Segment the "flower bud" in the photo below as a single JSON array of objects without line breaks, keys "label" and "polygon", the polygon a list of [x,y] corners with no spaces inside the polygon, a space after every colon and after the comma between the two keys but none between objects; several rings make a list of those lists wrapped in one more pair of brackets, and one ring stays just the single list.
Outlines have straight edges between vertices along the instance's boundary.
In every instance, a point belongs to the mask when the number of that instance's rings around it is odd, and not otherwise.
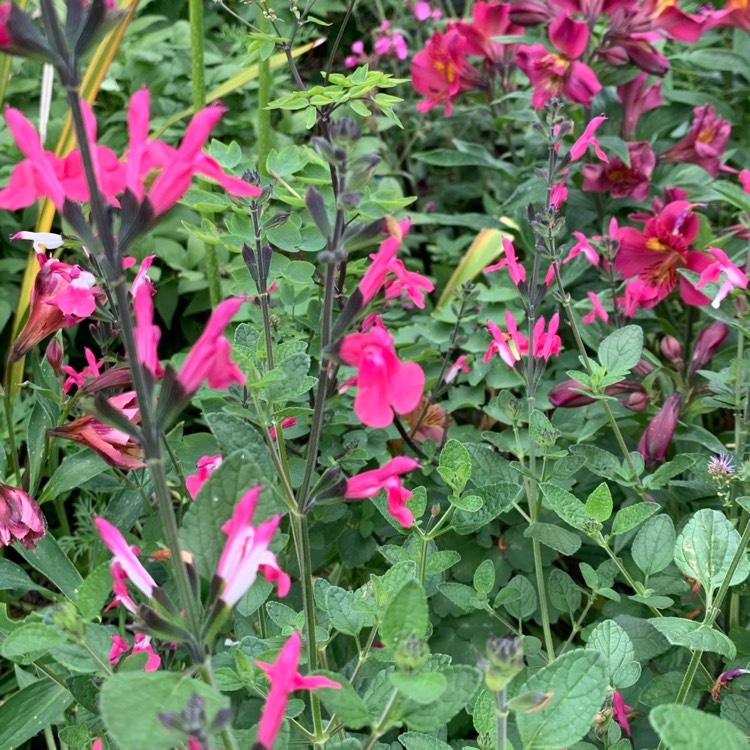
[{"label": "flower bud", "polygon": [[403,671],[411,671],[417,669],[425,664],[429,657],[430,653],[428,645],[425,641],[414,636],[410,635],[406,640],[401,642],[395,652],[394,656],[397,667]]},{"label": "flower bud", "polygon": [[56,376],[60,377],[63,357],[63,349],[60,340],[56,337],[51,339],[47,347],[45,355],[47,360],[51,366]]},{"label": "flower bud", "polygon": [[484,679],[487,689],[494,693],[505,689],[515,676],[524,669],[523,639],[510,637],[502,638],[491,636],[487,642],[486,657],[481,663],[484,671]]},{"label": "flower bud", "polygon": [[649,404],[649,396],[644,392],[633,392],[626,398],[622,402],[625,407],[633,411],[640,412],[646,410]]},{"label": "flower bud", "polygon": [[26,549],[33,550],[37,542],[47,532],[47,522],[37,502],[27,493],[21,489],[0,483],[0,546],[10,545],[14,541],[19,541]]},{"label": "flower bud", "polygon": [[647,463],[660,462],[664,459],[672,440],[680,413],[681,403],[682,398],[679,392],[675,392],[666,399],[660,411],[653,418],[639,441],[638,449]]},{"label": "flower bud", "polygon": [[716,321],[708,326],[699,334],[694,348],[689,371],[688,379],[692,381],[697,371],[701,369],[709,362],[721,345],[729,333],[730,329],[724,322]]},{"label": "flower bud", "polygon": [[683,347],[674,336],[668,335],[660,341],[660,348],[663,355],[669,362],[673,364],[678,371],[684,371]]},{"label": "flower bud", "polygon": [[644,377],[650,374],[654,370],[653,366],[648,362],[644,359],[642,357],[633,369],[633,373]]}]

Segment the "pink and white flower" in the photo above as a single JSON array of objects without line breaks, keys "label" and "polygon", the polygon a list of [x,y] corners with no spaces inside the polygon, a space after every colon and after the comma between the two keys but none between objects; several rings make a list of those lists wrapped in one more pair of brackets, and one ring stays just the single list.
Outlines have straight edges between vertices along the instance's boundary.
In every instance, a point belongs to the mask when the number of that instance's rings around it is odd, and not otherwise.
[{"label": "pink and white flower", "polygon": [[220,453],[212,456],[203,456],[197,462],[196,467],[199,471],[186,477],[186,487],[192,499],[194,500],[203,485],[209,477],[222,463],[222,457]]}]

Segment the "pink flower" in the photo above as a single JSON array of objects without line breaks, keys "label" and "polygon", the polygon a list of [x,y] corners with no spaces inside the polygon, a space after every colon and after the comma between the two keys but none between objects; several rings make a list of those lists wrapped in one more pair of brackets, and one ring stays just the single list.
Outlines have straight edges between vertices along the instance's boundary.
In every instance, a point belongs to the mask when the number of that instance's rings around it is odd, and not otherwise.
[{"label": "pink flower", "polygon": [[14,342],[10,356],[11,361],[17,361],[38,343],[51,333],[76,324],[88,317],[95,311],[97,302],[102,295],[93,275],[77,266],[72,266],[57,260],[49,259],[43,254],[36,254],[40,269],[36,277],[29,302],[29,315],[25,325]]},{"label": "pink flower", "polygon": [[630,706],[626,705],[622,696],[619,690],[615,690],[613,697],[613,716],[618,725],[625,731],[629,738],[631,734],[627,712],[634,709]]},{"label": "pink flower", "polygon": [[663,461],[672,440],[680,414],[682,398],[680,392],[673,392],[665,401],[661,409],[652,419],[639,441],[638,448],[647,464]]},{"label": "pink flower", "polygon": [[86,380],[86,376],[97,377],[100,375],[100,368],[104,361],[103,359],[97,360],[93,352],[88,347],[84,347],[84,351],[87,362],[87,366],[78,373],[74,368],[68,365],[64,365],[59,368],[69,376],[66,380],[63,387],[63,392],[67,394],[72,386],[75,385],[79,388],[85,384]]},{"label": "pink flower", "polygon": [[281,570],[275,556],[268,548],[281,519],[281,514],[276,515],[256,527],[251,526],[251,522],[262,487],[255,487],[247,492],[236,505],[232,517],[221,528],[229,536],[218,564],[217,575],[225,584],[220,595],[221,600],[230,607],[234,606],[255,581],[259,570],[263,573],[268,582],[277,581],[279,597],[287,596],[290,586],[289,576]]},{"label": "pink flower", "polygon": [[[630,227],[621,227],[616,234],[620,244],[614,267],[626,278],[637,276],[641,284],[631,290],[631,299],[635,300],[635,304],[644,307],[652,307],[665,298],[677,284],[677,269],[683,267],[701,273],[710,262],[707,256],[689,249],[698,232],[699,219],[692,211],[694,205],[682,200],[677,200],[666,204],[657,215],[648,218],[642,232]],[[707,304],[709,300],[694,288],[685,277],[679,278],[681,296],[686,303],[694,305]]]},{"label": "pink flower", "polygon": [[606,310],[603,306],[597,294],[590,291],[586,293],[593,305],[593,309],[582,318],[582,322],[586,324],[593,323],[597,318],[601,319],[604,323],[608,323],[608,314]]},{"label": "pink flower", "polygon": [[342,685],[322,676],[304,676],[299,673],[298,668],[301,649],[301,638],[298,631],[294,631],[281,650],[275,663],[271,664],[259,661],[254,662],[267,676],[271,685],[263,711],[258,730],[257,741],[264,748],[270,750],[284,718],[284,714],[290,693],[300,690],[312,690],[322,688],[340,689]]},{"label": "pink flower", "polygon": [[[282,430],[287,427],[294,426],[297,421],[297,417],[289,417],[282,420],[281,425]],[[272,440],[277,440],[277,433],[275,425],[272,425],[269,429],[269,434]]]},{"label": "pink flower", "polygon": [[575,161],[582,157],[586,152],[589,145],[593,145],[597,156],[602,162],[608,162],[609,160],[606,154],[601,150],[599,142],[593,135],[599,127],[608,117],[601,115],[592,119],[587,125],[582,135],[576,141],[571,148],[569,154],[571,161]]},{"label": "pink flower", "polygon": [[524,267],[518,263],[516,252],[512,242],[504,236],[502,240],[505,257],[498,262],[483,269],[483,273],[488,273],[493,272],[507,266],[512,281],[517,286],[526,280],[526,271]]},{"label": "pink flower", "polygon": [[411,527],[415,521],[412,513],[405,505],[406,501],[412,496],[412,492],[403,488],[401,484],[400,475],[420,468],[420,464],[415,460],[404,456],[400,456],[392,459],[381,468],[361,473],[348,479],[345,497],[350,498],[369,498],[377,496],[381,489],[385,489],[387,493],[389,512],[404,527]]},{"label": "pink flower", "polygon": [[358,390],[354,403],[355,413],[364,424],[371,427],[386,427],[393,422],[393,411],[405,415],[416,407],[422,395],[424,387],[424,373],[418,364],[411,362],[400,363],[393,346],[393,339],[386,329],[376,325],[366,333],[356,333],[344,337],[338,354],[345,363],[358,368],[357,380]]},{"label": "pink flower", "polygon": [[532,99],[532,106],[537,109],[542,108],[550,98],[564,96],[573,101],[589,106],[594,95],[601,90],[601,85],[590,67],[583,63],[577,61],[586,49],[590,33],[587,25],[583,22],[574,20],[562,12],[554,18],[548,29],[550,40],[557,52],[551,53],[541,44],[519,46],[517,57],[517,64],[529,78],[534,88]]},{"label": "pink flower", "polygon": [[208,478],[222,463],[222,458],[221,453],[213,456],[203,456],[197,462],[196,466],[198,473],[186,476],[186,487],[192,499],[194,500],[202,486]]},{"label": "pink flower", "polygon": [[447,384],[450,383],[457,378],[459,372],[470,373],[470,366],[466,365],[467,355],[460,355],[448,370],[443,381]]},{"label": "pink flower", "polygon": [[441,16],[441,11],[437,8],[433,10],[429,2],[420,1],[415,3],[414,2],[413,11],[417,20],[424,21],[430,18],[435,21],[439,20]]},{"label": "pink flower", "polygon": [[638,201],[645,200],[648,196],[650,188],[650,178],[656,163],[656,158],[648,142],[627,143],[630,159],[630,165],[626,164],[620,157],[614,156],[609,164],[586,164],[583,168],[583,189],[596,192],[605,192],[616,198],[628,197]]},{"label": "pink flower", "polygon": [[191,395],[196,392],[205,379],[211,388],[223,389],[235,382],[241,385],[245,383],[245,377],[237,365],[230,360],[231,350],[231,343],[221,335],[223,331],[245,300],[240,298],[230,298],[220,303],[213,312],[203,332],[189,353],[179,373],[178,380],[185,392]]},{"label": "pink flower", "polygon": [[669,61],[655,48],[654,43],[662,40],[664,35],[654,28],[654,22],[648,12],[644,12],[644,7],[635,4],[625,3],[610,14],[610,26],[603,39],[603,44],[598,50],[598,54],[611,65],[623,65],[629,61],[648,73],[664,76],[669,68]]},{"label": "pink flower", "polygon": [[0,547],[9,545],[17,540],[27,549],[34,550],[38,541],[47,531],[47,522],[37,502],[24,490],[0,483]]},{"label": "pink flower", "polygon": [[156,587],[156,583],[137,558],[138,548],[129,546],[120,531],[113,525],[99,516],[95,516],[94,521],[98,531],[104,543],[115,557],[109,566],[114,582],[113,587],[117,596],[115,602],[124,604],[130,611],[135,612],[135,606],[124,583],[125,580],[130,580],[143,595],[150,599]]},{"label": "pink flower", "polygon": [[710,306],[718,309],[721,302],[734,288],[748,289],[748,278],[741,268],[731,262],[725,252],[719,248],[709,247],[707,252],[716,258],[716,262],[710,264],[702,271],[700,279],[696,285],[696,289],[700,289],[708,283],[719,283],[723,274],[725,279]]},{"label": "pink flower", "polygon": [[499,43],[493,39],[498,37],[522,34],[524,29],[510,22],[510,5],[506,3],[477,1],[472,7],[472,23],[460,22],[449,26],[458,30],[467,42],[466,53],[470,55],[480,55],[486,58],[487,62],[493,65],[509,68],[512,63],[517,45]]},{"label": "pink flower", "polygon": [[694,118],[689,133],[668,150],[658,156],[661,162],[694,163],[705,169],[712,177],[716,177],[722,168],[721,157],[725,151],[731,130],[731,125],[728,121],[716,116],[716,111],[714,105],[705,105],[694,108]]},{"label": "pink flower", "polygon": [[389,235],[380,245],[378,251],[370,256],[372,262],[361,279],[358,290],[362,297],[361,306],[367,305],[376,295],[385,282],[386,276],[392,269],[392,264],[404,237],[408,234],[412,222],[408,219],[398,222],[388,217],[386,221],[386,228]]},{"label": "pink flower", "polygon": [[568,262],[581,253],[583,253],[587,261],[593,265],[598,265],[600,261],[599,255],[582,232],[573,232],[573,236],[577,239],[577,243],[573,246],[563,262],[564,263]]},{"label": "pink flower", "polygon": [[714,684],[711,692],[714,703],[718,703],[720,691],[727,686],[730,681],[742,675],[750,674],[750,670],[739,668],[734,668],[721,673]]},{"label": "pink flower", "polygon": [[396,276],[387,280],[385,286],[385,293],[386,299],[393,299],[406,295],[418,308],[423,309],[425,305],[425,292],[433,292],[434,284],[426,277],[416,272],[407,270],[404,264],[401,260],[395,258],[389,263],[388,270]]},{"label": "pink flower", "polygon": [[445,102],[445,117],[451,116],[453,101],[460,92],[479,87],[483,84],[480,75],[466,60],[466,41],[460,33],[454,29],[443,34],[436,30],[426,44],[425,49],[417,53],[412,60],[411,65],[412,85],[417,92],[428,97],[417,104],[417,109],[422,112],[428,111],[441,103]]},{"label": "pink flower", "polygon": [[139,359],[145,368],[150,372],[153,377],[158,379],[164,374],[158,355],[158,345],[161,335],[161,328],[153,323],[154,310],[150,285],[142,283],[136,289],[133,305],[136,323],[135,328],[136,351]]},{"label": "pink flower", "polygon": [[720,321],[714,321],[701,331],[696,340],[689,369],[688,380],[692,381],[696,373],[704,367],[710,361],[726,338],[730,331],[729,327],[724,323]]},{"label": "pink flower", "polygon": [[[146,466],[140,459],[142,450],[139,444],[129,435],[107,424],[101,422],[91,415],[86,415],[66,424],[48,430],[49,435],[83,444],[98,453],[109,465],[126,470]],[[141,419],[134,392],[130,391],[110,398],[108,403],[119,411],[130,421],[135,424]]]},{"label": "pink flower", "polygon": [[[487,321],[487,327],[493,338],[484,356],[483,361],[488,363],[494,354],[498,353],[503,361],[510,367],[515,367],[522,357],[529,354],[529,342],[526,336],[518,330],[517,323],[513,314],[510,310],[506,310],[506,321],[507,333],[502,331],[493,321]],[[550,320],[549,329],[545,333],[546,322],[544,316],[540,317],[535,324],[533,334],[533,356],[548,360],[552,354],[559,355],[562,341],[557,332],[559,325],[559,313],[555,313]]]},{"label": "pink flower", "polygon": [[[154,671],[158,670],[161,664],[161,660],[160,655],[156,654],[152,646],[150,637],[142,633],[138,633],[135,637],[135,642],[132,648],[133,655],[140,652],[145,652],[149,654],[147,661],[144,667],[144,671]],[[116,634],[112,634],[112,646],[108,656],[110,663],[114,666],[118,664],[121,655],[131,649],[130,645],[126,639]]]},{"label": "pink flower", "polygon": [[638,121],[643,113],[657,108],[662,105],[661,86],[661,80],[647,87],[645,85],[649,73],[642,72],[628,83],[617,87],[617,92],[621,105],[623,116],[621,128],[621,135],[624,140],[630,140],[635,134]]},{"label": "pink flower", "polygon": [[52,250],[57,249],[63,246],[64,242],[62,235],[53,233],[41,232],[21,231],[11,236],[10,240],[28,240],[32,241],[34,251],[39,254],[46,255],[47,250]]},{"label": "pink flower", "polygon": [[750,170],[744,169],[739,173],[739,178],[743,188],[745,192],[750,193]]}]

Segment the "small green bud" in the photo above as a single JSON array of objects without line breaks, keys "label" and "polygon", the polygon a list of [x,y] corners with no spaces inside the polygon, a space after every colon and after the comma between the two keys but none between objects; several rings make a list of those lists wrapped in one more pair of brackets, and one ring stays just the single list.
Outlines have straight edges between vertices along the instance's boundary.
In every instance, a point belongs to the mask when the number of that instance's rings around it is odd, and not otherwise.
[{"label": "small green bud", "polygon": [[521,638],[498,638],[492,635],[487,643],[486,658],[480,661],[480,667],[484,672],[485,686],[492,692],[498,692],[505,689],[515,676],[523,670],[524,666],[523,641]]},{"label": "small green bud", "polygon": [[426,641],[420,639],[411,634],[407,639],[401,642],[397,648],[394,655],[396,664],[399,670],[406,671],[412,671],[421,667],[426,663],[430,655],[430,651]]}]

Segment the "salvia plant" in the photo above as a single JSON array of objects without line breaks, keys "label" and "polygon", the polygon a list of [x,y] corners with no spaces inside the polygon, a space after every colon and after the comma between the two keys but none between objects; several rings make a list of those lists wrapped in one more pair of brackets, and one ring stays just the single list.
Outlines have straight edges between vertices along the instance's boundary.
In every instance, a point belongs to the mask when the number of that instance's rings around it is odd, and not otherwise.
[{"label": "salvia plant", "polygon": [[750,600],[750,513],[748,308],[750,8],[740,0],[722,6],[649,0],[537,0],[356,3],[333,0],[171,3],[104,0],[0,2],[0,97],[5,97],[0,204],[4,226],[0,310],[5,356],[0,487],[0,748],[118,749],[537,750],[746,749],[750,732]]}]

